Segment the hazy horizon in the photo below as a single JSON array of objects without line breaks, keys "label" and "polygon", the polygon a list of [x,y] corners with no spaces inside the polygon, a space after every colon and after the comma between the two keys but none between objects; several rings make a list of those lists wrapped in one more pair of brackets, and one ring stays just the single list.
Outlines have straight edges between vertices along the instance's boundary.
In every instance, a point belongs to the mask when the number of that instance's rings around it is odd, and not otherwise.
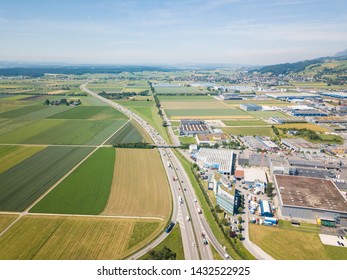
[{"label": "hazy horizon", "polygon": [[31,63],[137,65],[217,64],[230,64],[263,65],[291,62],[325,56],[330,56],[347,48],[347,2],[340,0],[331,1],[297,0],[274,0],[266,1],[244,0],[222,0],[208,1],[194,0],[165,2],[156,0],[152,1],[143,0],[117,1],[104,0],[98,1],[85,0],[65,1],[32,1],[14,0],[2,3],[0,10],[0,31],[2,35],[2,44],[0,44],[0,61]]}]

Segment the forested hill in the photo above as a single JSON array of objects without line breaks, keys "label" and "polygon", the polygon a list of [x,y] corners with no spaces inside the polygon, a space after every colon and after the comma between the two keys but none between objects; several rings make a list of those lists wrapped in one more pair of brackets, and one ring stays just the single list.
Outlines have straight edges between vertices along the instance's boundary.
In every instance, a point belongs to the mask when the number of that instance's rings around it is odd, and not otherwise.
[{"label": "forested hill", "polygon": [[317,71],[317,74],[325,73],[323,74],[346,74],[347,66],[347,56],[341,56],[337,57],[325,57],[291,63],[287,63],[267,66],[262,67],[254,71],[262,73],[271,73],[275,75],[294,73],[297,73],[305,71],[313,71],[313,70]]},{"label": "forested hill", "polygon": [[0,68],[0,76],[21,76],[38,77],[42,76],[46,73],[55,74],[71,74],[80,75],[90,73],[88,74],[103,73],[111,73],[115,74],[123,72],[130,72],[153,71],[171,71],[174,70],[166,67],[144,66],[47,66],[45,67],[14,67]]}]

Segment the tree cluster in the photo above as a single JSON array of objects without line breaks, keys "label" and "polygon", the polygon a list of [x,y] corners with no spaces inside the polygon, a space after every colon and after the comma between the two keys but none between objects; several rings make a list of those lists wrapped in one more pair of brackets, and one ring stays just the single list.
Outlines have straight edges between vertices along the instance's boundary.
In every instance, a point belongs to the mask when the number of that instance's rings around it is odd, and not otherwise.
[{"label": "tree cluster", "polygon": [[169,248],[165,246],[160,250],[156,250],[158,251],[152,250],[149,253],[148,260],[175,260],[176,258],[176,253],[174,252]]}]

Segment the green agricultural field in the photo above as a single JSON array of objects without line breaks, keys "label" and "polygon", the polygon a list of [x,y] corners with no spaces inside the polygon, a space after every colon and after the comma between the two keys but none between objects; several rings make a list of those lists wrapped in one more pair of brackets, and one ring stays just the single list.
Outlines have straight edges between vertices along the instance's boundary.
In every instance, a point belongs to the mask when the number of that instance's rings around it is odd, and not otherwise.
[{"label": "green agricultural field", "polygon": [[196,144],[196,140],[195,137],[178,137],[180,142],[184,145],[185,144]]},{"label": "green agricultural field", "polygon": [[236,120],[223,120],[223,123],[227,126],[262,126],[267,125],[269,124],[261,120],[252,120],[238,119]]},{"label": "green agricultural field", "polygon": [[250,239],[256,244],[269,254],[276,259],[291,260],[314,260],[337,259],[347,260],[347,249],[342,247],[328,246],[321,243],[318,233],[306,232],[296,230],[279,228],[275,228],[251,224],[250,225]]},{"label": "green agricultural field", "polygon": [[272,99],[268,99],[270,100],[224,100],[223,102],[231,106],[238,106],[241,104],[246,104],[248,103],[255,104],[263,106],[288,106],[288,102],[286,102],[278,100]]},{"label": "green agricultural field", "polygon": [[130,249],[136,245],[137,245],[150,236],[160,228],[164,225],[160,222],[150,222],[152,223],[144,222],[137,222],[134,226],[132,234],[130,239],[128,245],[127,249]]},{"label": "green agricultural field", "polygon": [[102,212],[107,202],[112,182],[115,158],[115,148],[100,148],[93,154],[81,165],[63,181],[30,210],[30,212],[45,213],[78,214],[83,214],[96,215]]},{"label": "green agricultural field", "polygon": [[48,147],[37,153],[4,172],[0,174],[0,211],[23,211],[41,195],[88,154],[91,152],[92,148],[71,147]]},{"label": "green agricultural field", "polygon": [[[168,237],[165,238],[160,244],[153,248],[153,250],[158,251],[162,249],[165,246],[170,249],[174,252],[176,253],[176,260],[184,260],[184,252],[181,234],[180,228],[178,222],[172,230]],[[139,259],[142,260],[148,260],[149,256],[148,252]]]},{"label": "green agricultural field", "polygon": [[110,107],[100,106],[83,106],[79,107],[75,107],[71,110],[63,112],[59,114],[56,114],[50,117],[52,119],[92,119],[100,120],[123,119],[127,119],[127,117],[116,109]]},{"label": "green agricultural field", "polygon": [[260,127],[221,127],[221,128],[225,134],[226,133],[236,135],[249,135],[254,136],[252,135],[267,136],[271,137],[275,136],[275,135],[271,127],[270,126],[264,127],[258,126]]},{"label": "green agricultural field", "polygon": [[[135,123],[129,122],[124,126],[105,143],[108,144],[112,144],[110,145],[117,144],[132,143],[136,143],[146,141],[141,133],[134,124]],[[145,133],[144,130],[142,133]],[[147,139],[148,141],[148,136]]]},{"label": "green agricultural field", "polygon": [[[158,221],[145,220],[86,217],[65,217],[59,216],[27,215],[19,220],[15,225],[0,238],[0,259],[5,260],[29,260],[33,259],[40,260],[108,260],[121,259],[134,252],[144,245],[151,241],[158,233],[162,227],[158,227]],[[147,223],[146,231],[147,235],[139,237],[133,235],[138,234],[138,229],[144,228],[144,223]],[[136,239],[138,243],[129,248],[130,241]]]},{"label": "green agricultural field", "polygon": [[99,99],[89,95],[90,96],[81,96],[74,98],[67,98],[67,100],[73,100],[80,99],[82,104],[78,106],[103,106],[108,107],[108,105],[104,102]]},{"label": "green agricultural field", "polygon": [[[64,106],[56,106],[52,107],[44,106],[43,109],[33,112],[27,114],[19,117],[6,119],[2,119],[0,120],[5,120],[0,123],[0,134],[3,134],[7,132],[13,131],[20,128],[28,125],[34,121],[37,120],[44,119],[58,113],[71,109],[70,107]],[[32,106],[27,106],[30,107],[34,107]]]},{"label": "green agricultural field", "polygon": [[1,214],[0,217],[0,233],[7,227],[17,218],[18,218],[18,215],[12,214]]},{"label": "green agricultural field", "polygon": [[159,115],[158,116],[158,111],[156,107],[154,102],[146,101],[118,101],[119,104],[124,106],[133,111],[146,121],[156,129],[164,139],[166,142],[171,143],[169,136],[166,130],[163,126],[163,121]]},{"label": "green agricultural field", "polygon": [[251,112],[246,112],[253,116],[257,118],[264,119],[268,119],[272,117],[287,117],[289,116],[285,114],[277,111],[249,111]]},{"label": "green agricultural field", "polygon": [[113,121],[109,120],[105,121],[97,120],[76,120],[46,119],[36,121],[26,126],[10,132],[0,135],[0,143],[12,143],[16,144],[20,143],[27,144],[85,144],[96,145],[101,143],[110,136],[126,122],[126,120],[119,120]]},{"label": "green agricultural field", "polygon": [[174,119],[179,119],[188,117],[191,118],[216,118],[214,119],[223,118],[232,118],[236,116],[240,117],[241,119],[244,115],[247,118],[252,118],[247,113],[241,110],[237,109],[168,109],[170,110],[165,110],[168,116]]},{"label": "green agricultural field", "polygon": [[0,114],[0,118],[14,118],[23,116],[27,114],[41,110],[46,108],[46,107],[42,105],[43,106],[26,106],[16,109],[9,111],[4,112]]},{"label": "green agricultural field", "polygon": [[177,87],[154,87],[155,89],[155,91],[158,95],[163,94],[200,94],[204,92],[202,91],[201,91],[196,88],[192,87],[179,86]]},{"label": "green agricultural field", "polygon": [[0,174],[11,168],[26,159],[37,153],[45,148],[44,146],[30,146],[32,147],[26,146],[0,146]]},{"label": "green agricultural field", "polygon": [[211,96],[205,95],[198,95],[190,96],[183,95],[173,96],[167,96],[163,95],[158,97],[161,102],[195,102],[206,101],[210,101],[214,102],[217,101],[216,99]]}]

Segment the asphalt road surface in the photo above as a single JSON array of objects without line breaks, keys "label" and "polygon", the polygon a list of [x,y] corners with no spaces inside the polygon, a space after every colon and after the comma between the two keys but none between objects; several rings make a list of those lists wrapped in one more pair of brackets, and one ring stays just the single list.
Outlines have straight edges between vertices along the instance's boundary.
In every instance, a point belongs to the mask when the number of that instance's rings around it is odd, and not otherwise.
[{"label": "asphalt road surface", "polygon": [[[100,96],[87,88],[87,83],[80,86],[82,90],[106,103],[138,122],[153,140],[155,144],[162,148],[158,148],[162,160],[169,179],[173,200],[173,208],[172,221],[180,224],[181,231],[184,250],[185,259],[202,259],[206,260],[213,259],[210,247],[211,242],[224,259],[225,252],[221,245],[220,245],[210,229],[205,219],[203,214],[198,214],[197,208],[201,208],[195,198],[195,193],[186,173],[178,159],[165,141],[153,127],[137,115],[128,109],[112,101]],[[163,233],[154,241],[128,258],[135,259],[140,257],[158,244],[167,237],[168,233]],[[208,244],[204,244],[202,234],[204,234]]]}]

